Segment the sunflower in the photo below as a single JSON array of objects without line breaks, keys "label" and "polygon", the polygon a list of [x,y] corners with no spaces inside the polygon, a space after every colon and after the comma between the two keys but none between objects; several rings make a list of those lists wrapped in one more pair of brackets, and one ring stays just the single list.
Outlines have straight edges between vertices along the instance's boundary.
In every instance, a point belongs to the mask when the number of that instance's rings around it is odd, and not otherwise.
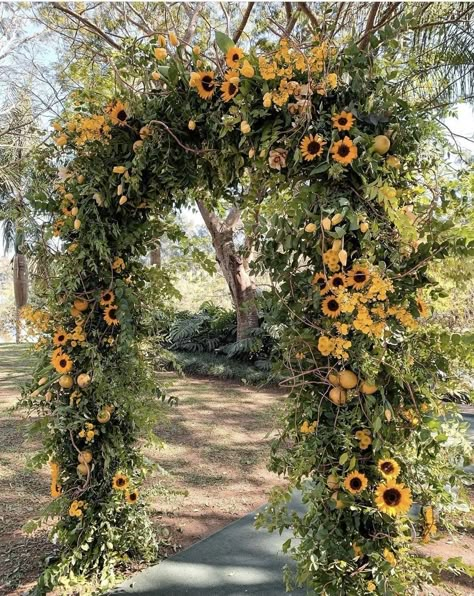
[{"label": "sunflower", "polygon": [[400,473],[400,466],[395,460],[387,458],[388,459],[380,459],[377,463],[378,469],[384,478],[388,480],[396,479]]},{"label": "sunflower", "polygon": [[241,59],[243,58],[244,53],[242,49],[238,47],[232,47],[227,51],[226,58],[226,63],[229,68],[235,68],[239,67]]},{"label": "sunflower", "polygon": [[236,96],[239,90],[238,81],[239,76],[237,72],[231,71],[225,75],[225,81],[221,84],[222,98],[224,102],[229,102],[232,98]]},{"label": "sunflower", "polygon": [[332,290],[338,290],[343,289],[346,285],[346,278],[344,274],[340,273],[336,273],[330,278],[328,282],[329,286]]},{"label": "sunflower", "polygon": [[111,305],[114,301],[115,299],[115,295],[113,291],[111,290],[105,290],[101,295],[100,304],[103,306],[107,306]]},{"label": "sunflower", "polygon": [[129,116],[127,112],[127,106],[120,101],[116,101],[115,103],[110,105],[107,110],[110,118],[113,123],[124,127]]},{"label": "sunflower", "polygon": [[203,71],[195,74],[199,75],[195,79],[194,83],[200,97],[206,100],[210,99],[214,93],[216,87],[216,83],[214,79],[215,73],[212,71]]},{"label": "sunflower", "polygon": [[343,111],[340,113],[332,116],[333,127],[340,131],[347,131],[351,129],[354,123],[354,117],[352,113]]},{"label": "sunflower", "polygon": [[136,503],[138,500],[138,491],[136,490],[132,491],[126,491],[125,493],[125,497],[126,501],[130,504],[136,504]]},{"label": "sunflower", "polygon": [[53,355],[51,362],[57,372],[61,373],[65,373],[70,372],[73,366],[73,363],[70,357],[66,354],[65,354],[60,350],[56,350]]},{"label": "sunflower", "polygon": [[54,334],[53,338],[53,342],[55,346],[61,346],[66,344],[69,338],[68,339],[68,334],[63,330],[65,329],[60,329]]},{"label": "sunflower", "polygon": [[333,159],[339,163],[343,165],[348,165],[358,156],[358,152],[357,148],[349,137],[345,136],[343,140],[338,141],[334,143],[330,151],[333,155]]},{"label": "sunflower", "polygon": [[365,267],[355,265],[348,273],[347,278],[347,285],[352,287],[357,290],[361,289],[368,283],[370,276],[368,269]]},{"label": "sunflower", "polygon": [[376,505],[380,511],[391,516],[407,513],[412,504],[411,490],[401,483],[398,483],[394,480],[390,480],[385,483],[379,484],[376,489],[376,496],[375,501]]},{"label": "sunflower", "polygon": [[118,490],[125,490],[127,489],[129,484],[129,480],[127,476],[119,472],[114,475],[114,476],[112,480],[112,485],[113,489]]},{"label": "sunflower", "polygon": [[305,161],[311,161],[320,156],[323,151],[323,147],[326,143],[321,136],[317,135],[313,135],[309,134],[303,138],[300,144],[300,149],[302,154]]},{"label": "sunflower", "polygon": [[359,471],[355,471],[346,476],[344,480],[344,487],[352,494],[358,494],[362,492],[367,487],[368,481],[367,477],[363,474],[358,472]]},{"label": "sunflower", "polygon": [[322,310],[323,314],[331,318],[335,318],[339,315],[341,311],[340,304],[337,298],[333,296],[327,296],[322,303]]},{"label": "sunflower", "polygon": [[328,293],[330,289],[328,285],[326,276],[323,272],[319,272],[314,275],[311,282],[313,286],[317,286],[321,295],[324,295]]},{"label": "sunflower", "polygon": [[108,305],[104,311],[104,318],[105,322],[109,325],[113,325],[114,326],[119,324],[119,321],[117,315],[118,307],[113,305],[109,306]]}]

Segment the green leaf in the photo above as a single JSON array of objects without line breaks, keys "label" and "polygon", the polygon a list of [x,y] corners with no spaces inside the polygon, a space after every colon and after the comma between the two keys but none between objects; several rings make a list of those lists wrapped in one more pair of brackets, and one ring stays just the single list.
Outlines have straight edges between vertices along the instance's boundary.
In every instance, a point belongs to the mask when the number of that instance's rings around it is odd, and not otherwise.
[{"label": "green leaf", "polygon": [[349,453],[346,452],[342,454],[339,459],[339,463],[340,465],[344,465],[346,463],[349,458]]},{"label": "green leaf", "polygon": [[226,34],[219,31],[216,31],[215,36],[215,40],[219,48],[223,53],[227,53],[227,51],[231,48],[235,46],[235,44],[231,38],[226,35]]}]

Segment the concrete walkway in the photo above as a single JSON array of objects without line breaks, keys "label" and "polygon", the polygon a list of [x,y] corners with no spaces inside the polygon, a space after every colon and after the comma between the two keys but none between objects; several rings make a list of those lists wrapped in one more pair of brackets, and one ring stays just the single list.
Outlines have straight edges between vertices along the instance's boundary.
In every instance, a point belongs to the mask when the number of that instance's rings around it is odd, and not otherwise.
[{"label": "concrete walkway", "polygon": [[[252,594],[262,596],[298,596],[308,593],[304,590],[297,590],[290,593],[285,592],[282,580],[282,569],[285,564],[294,568],[293,561],[281,553],[281,545],[293,535],[288,530],[280,536],[278,532],[270,533],[263,529],[257,531],[254,525],[255,517],[262,507],[166,560],[128,579],[111,594],[115,596],[131,594],[138,596],[243,596]],[[465,420],[470,425],[468,436],[474,441],[474,407],[465,405],[461,410]],[[302,514],[304,510],[299,493],[293,497],[290,508]],[[474,474],[474,466],[470,465],[466,470]]]},{"label": "concrete walkway", "polygon": [[[286,556],[281,553],[281,545],[292,536],[291,532],[285,532],[280,536],[278,532],[270,533],[266,529],[256,530],[254,524],[257,510],[234,522],[219,531],[155,566],[149,568],[125,581],[119,588],[112,592],[114,596],[132,594],[139,596],[243,596],[251,594],[265,596],[304,595],[306,591],[298,590],[287,594],[282,581],[282,569],[285,564],[293,566],[293,562]],[[303,505],[298,495],[292,499],[291,508],[303,514]]]}]

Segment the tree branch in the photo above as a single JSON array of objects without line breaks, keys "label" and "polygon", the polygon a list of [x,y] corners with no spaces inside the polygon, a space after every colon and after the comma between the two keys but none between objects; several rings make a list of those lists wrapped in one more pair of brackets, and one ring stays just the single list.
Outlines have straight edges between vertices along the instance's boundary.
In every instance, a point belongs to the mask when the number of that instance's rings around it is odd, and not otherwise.
[{"label": "tree branch", "polygon": [[233,37],[234,44],[238,42],[246,26],[251,13],[254,6],[255,2],[248,2],[246,10],[238,27]]},{"label": "tree branch", "polygon": [[359,49],[364,50],[368,47],[370,39],[370,35],[374,28],[375,19],[379,9],[381,3],[377,2],[373,4],[370,10],[364,33],[359,43]]},{"label": "tree branch", "polygon": [[318,20],[314,14],[308,6],[306,2],[301,2],[300,5],[300,9],[308,18],[314,28],[318,28],[319,24]]},{"label": "tree branch", "polygon": [[69,16],[83,24],[88,30],[95,33],[104,40],[115,49],[120,50],[120,46],[108,35],[92,22],[86,19],[79,14],[73,11],[57,2],[53,2],[52,5],[55,9]]}]

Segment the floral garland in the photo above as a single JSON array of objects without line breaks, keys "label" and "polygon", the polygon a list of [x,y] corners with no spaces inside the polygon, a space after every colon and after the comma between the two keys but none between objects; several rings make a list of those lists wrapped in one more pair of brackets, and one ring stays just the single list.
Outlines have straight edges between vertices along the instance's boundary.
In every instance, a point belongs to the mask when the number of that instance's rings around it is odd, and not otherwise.
[{"label": "floral garland", "polygon": [[[77,107],[54,124],[57,157],[67,165],[56,182],[54,199],[40,207],[52,215],[51,235],[60,239],[65,249],[56,259],[57,278],[44,310],[28,313],[43,334],[38,344],[41,365],[24,402],[46,414],[49,429],[40,463],[51,460],[51,492],[61,517],[55,532],[63,546],[62,561],[44,572],[41,585],[48,588],[66,577],[99,575],[105,587],[115,565],[133,555],[150,560],[157,552],[139,492],[146,466],[135,446],[150,406],[142,399],[156,383],[140,352],[144,294],[151,274],[140,262],[149,241],[166,231],[166,214],[186,203],[185,190],[206,189],[215,197],[237,190],[248,181],[247,208],[259,208],[258,270],[270,272],[275,289],[266,296],[281,336],[291,389],[285,426],[274,446],[271,467],[301,489],[309,510],[301,519],[286,510],[289,491],[276,492],[270,507],[259,521],[272,529],[292,526],[299,542],[290,548],[298,564],[297,581],[323,594],[404,593],[407,583],[420,580],[423,572],[409,561],[407,514],[414,499],[421,499],[424,519],[417,522],[425,540],[436,530],[430,486],[438,472],[429,462],[443,451],[442,428],[435,424],[441,407],[434,388],[426,389],[433,377],[423,346],[416,351],[418,319],[430,313],[421,295],[428,282],[424,269],[434,242],[423,230],[424,190],[412,173],[421,166],[420,139],[434,133],[429,124],[424,126],[392,88],[388,89],[353,45],[343,51],[317,40],[302,49],[284,39],[275,51],[259,56],[234,45],[223,33],[215,34],[222,56],[205,57],[200,47],[186,48],[173,33],[142,45],[137,75],[144,76],[147,91],[142,97],[116,98],[101,110],[75,96]],[[416,358],[423,362],[418,375],[409,370]],[[437,483],[438,501],[454,500],[442,491]],[[437,249],[438,257],[447,253],[448,245]]]}]

